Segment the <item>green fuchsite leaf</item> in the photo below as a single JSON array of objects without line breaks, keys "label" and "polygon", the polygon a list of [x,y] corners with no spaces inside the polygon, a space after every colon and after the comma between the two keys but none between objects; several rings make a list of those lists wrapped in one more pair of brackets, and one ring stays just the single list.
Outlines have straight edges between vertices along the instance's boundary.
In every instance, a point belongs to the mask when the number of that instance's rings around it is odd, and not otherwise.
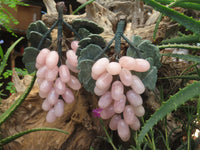
[{"label": "green fuchsite leaf", "polygon": [[[39,43],[40,43],[41,40],[43,35],[40,33],[35,31],[31,31],[30,34],[29,42],[31,43],[31,47],[33,47],[37,48]],[[47,37],[47,40],[46,38],[41,47],[41,49],[44,48],[49,47],[51,44],[51,39],[50,41]]]},{"label": "green fuchsite leaf", "polygon": [[[152,44],[151,41],[147,40],[142,40],[142,38],[138,36],[134,36],[133,39],[133,45],[139,49],[139,54],[140,52],[141,57],[147,60],[148,60],[151,65],[151,68],[146,72],[138,73],[140,72],[134,72],[143,82],[143,83],[148,89],[152,90],[156,87],[155,86],[157,79],[157,67],[158,69],[161,65],[160,60],[159,48]],[[129,47],[127,51],[127,56],[130,56],[134,58],[138,58],[136,51],[131,47]]]},{"label": "green fuchsite leaf", "polygon": [[78,62],[81,62],[83,60],[88,59],[92,60],[101,53],[103,54],[99,56],[102,57],[104,56],[104,53],[102,53],[103,51],[101,47],[97,45],[93,44],[91,44],[89,45],[83,49],[82,50],[80,54],[80,57],[78,58]]},{"label": "green fuchsite leaf", "polygon": [[83,83],[84,86],[86,90],[93,93],[93,92],[95,85],[95,81],[96,80],[92,79],[91,74],[91,69],[94,63],[94,61],[89,59],[84,59],[86,60],[83,60],[79,63],[77,67],[80,71],[78,75],[79,79],[80,82]]},{"label": "green fuchsite leaf", "polygon": [[[45,25],[43,21],[39,20],[37,21],[36,21],[30,24],[27,30],[27,34],[26,35],[28,40],[30,37],[30,33],[31,31],[35,31],[42,34],[45,34],[48,30],[47,26]],[[51,40],[52,39],[50,34],[46,37],[49,38]]]},{"label": "green fuchsite leaf", "polygon": [[79,28],[78,32],[81,37],[84,38],[85,38],[91,34],[92,33],[87,30],[88,29],[83,28]]},{"label": "green fuchsite leaf", "polygon": [[103,28],[99,26],[95,23],[91,21],[79,19],[77,19],[72,22],[72,27],[76,30],[77,30],[78,32],[79,28],[84,28],[88,30],[90,32],[94,34],[99,34],[103,32],[104,30]]},{"label": "green fuchsite leaf", "polygon": [[27,47],[24,49],[23,60],[22,58],[24,65],[25,63],[26,70],[27,68],[28,73],[31,73],[35,71],[36,70],[35,65],[36,62],[36,58],[39,52],[36,48],[32,47]]}]

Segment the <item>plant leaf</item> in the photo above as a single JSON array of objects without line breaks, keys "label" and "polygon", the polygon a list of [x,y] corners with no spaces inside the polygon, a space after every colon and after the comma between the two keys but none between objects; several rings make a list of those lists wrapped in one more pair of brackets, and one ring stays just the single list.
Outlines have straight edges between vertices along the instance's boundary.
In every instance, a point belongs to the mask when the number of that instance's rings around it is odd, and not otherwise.
[{"label": "plant leaf", "polygon": [[160,49],[169,48],[177,48],[188,49],[193,50],[200,51],[200,46],[191,45],[187,44],[169,44],[165,45],[161,45],[157,47]]},{"label": "plant leaf", "polygon": [[200,56],[189,55],[179,54],[178,54],[164,53],[160,55],[166,56],[169,56],[174,57],[185,60],[197,63],[200,63]]},{"label": "plant leaf", "polygon": [[195,33],[200,34],[200,22],[195,20],[196,19],[193,19],[176,11],[165,6],[160,4],[155,1],[151,0],[143,0],[145,3],[151,6],[158,11],[167,16],[176,21],[185,27],[189,30],[190,30]]},{"label": "plant leaf", "polygon": [[168,99],[155,113],[151,116],[149,120],[148,119],[142,128],[142,129],[138,137],[138,142],[141,143],[145,137],[146,135],[153,126],[164,117],[174,110],[176,110],[179,106],[183,104],[192,98],[196,96],[199,96],[200,92],[200,82],[195,82],[192,84],[188,85],[183,89],[182,89],[173,96]]},{"label": "plant leaf", "polygon": [[0,120],[0,125],[1,127],[2,123],[4,123],[9,116],[16,110],[25,99],[31,90],[34,84],[36,77],[35,73],[34,76],[29,86],[28,87],[13,104],[2,114],[1,113]]},{"label": "plant leaf", "polygon": [[26,135],[26,134],[38,131],[55,131],[60,132],[66,134],[67,134],[69,133],[60,129],[54,128],[42,127],[44,128],[39,128],[31,129],[21,132],[9,137],[5,138],[1,140],[0,141],[0,146],[2,146],[11,142],[22,136]]},{"label": "plant leaf", "polygon": [[4,69],[7,64],[6,64],[8,59],[11,52],[18,43],[23,39],[25,38],[22,37],[20,38],[11,45],[8,49],[5,55],[4,56],[3,60],[0,65],[0,77]]}]

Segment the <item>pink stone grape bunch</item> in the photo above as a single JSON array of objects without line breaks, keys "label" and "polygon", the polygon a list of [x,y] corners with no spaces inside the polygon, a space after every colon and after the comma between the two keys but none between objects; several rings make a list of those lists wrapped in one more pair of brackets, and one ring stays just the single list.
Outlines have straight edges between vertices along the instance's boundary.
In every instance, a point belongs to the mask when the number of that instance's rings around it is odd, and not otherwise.
[{"label": "pink stone grape bunch", "polygon": [[78,90],[82,87],[79,81],[75,76],[71,75],[71,71],[76,73],[79,71],[76,69],[77,63],[77,59],[76,52],[78,45],[78,41],[72,41],[71,46],[72,50],[67,50],[66,55],[67,59],[66,64],[61,64],[58,68],[59,56],[57,52],[58,51],[50,51],[49,49],[45,48],[41,50],[36,59],[36,67],[38,70],[36,76],[37,74],[37,82],[39,86],[39,94],[41,98],[45,98],[42,105],[42,109],[48,112],[46,117],[46,121],[51,123],[55,121],[57,117],[61,117],[64,112],[64,102],[69,104],[74,102],[74,95],[72,91],[73,90]]},{"label": "pink stone grape bunch", "polygon": [[[137,59],[127,56],[122,56],[119,60],[119,62],[110,62],[108,58],[102,58],[95,62],[92,68],[92,72],[91,74],[92,78],[96,80],[94,91],[96,95],[100,96],[98,103],[99,108],[103,109],[100,114],[102,119],[107,119],[111,118],[109,126],[111,130],[117,130],[120,137],[123,141],[129,140],[130,136],[130,131],[129,127],[134,130],[138,130],[140,127],[140,120],[136,117],[142,117],[145,112],[143,105],[143,101],[140,95],[145,91],[145,87],[140,78],[135,75],[132,75],[131,71],[141,72],[145,72],[149,70],[150,66],[149,62],[143,59]],[[114,82],[113,79],[117,79]]]}]

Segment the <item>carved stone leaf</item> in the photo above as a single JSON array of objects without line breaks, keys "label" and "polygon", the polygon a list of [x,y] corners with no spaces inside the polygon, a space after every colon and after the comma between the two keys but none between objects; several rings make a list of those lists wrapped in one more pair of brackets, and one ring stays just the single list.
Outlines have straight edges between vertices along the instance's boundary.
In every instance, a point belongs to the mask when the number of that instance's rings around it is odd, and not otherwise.
[{"label": "carved stone leaf", "polygon": [[83,38],[85,38],[89,36],[91,34],[88,30],[84,28],[80,28],[78,31],[79,35]]},{"label": "carved stone leaf", "polygon": [[72,24],[73,28],[78,31],[80,27],[81,28],[84,28],[88,30],[90,32],[94,34],[99,34],[103,32],[104,30],[103,28],[99,26],[95,23],[91,21],[79,19],[77,19],[73,21]]},{"label": "carved stone leaf", "polygon": [[[100,46],[93,44],[88,45],[86,48],[85,48],[81,50],[80,55],[78,59],[78,62],[80,62],[86,59],[94,60],[95,57],[99,55],[101,56],[99,57],[103,57],[105,55],[101,52],[103,52],[102,48]],[[103,55],[100,55],[101,54]]]},{"label": "carved stone leaf", "polygon": [[[161,66],[160,59],[159,48],[151,43],[151,41],[147,40],[141,40],[141,37],[137,36],[134,36],[133,39],[133,45],[137,47],[138,48],[142,58],[146,59],[148,58],[152,58],[154,63],[152,64],[155,66],[159,68]],[[130,47],[127,50],[127,56],[130,56],[134,58],[138,58],[137,54],[134,48]]]},{"label": "carved stone leaf", "polygon": [[[37,21],[36,21],[30,24],[27,30],[27,31],[26,35],[28,40],[30,37],[30,32],[32,31],[36,31],[42,34],[43,36],[48,30],[48,29],[46,25],[45,25],[43,21],[39,20]],[[50,34],[46,37],[49,38],[51,40],[52,39]]]},{"label": "carved stone leaf", "polygon": [[36,70],[35,65],[36,62],[36,58],[39,52],[36,48],[32,47],[28,47],[24,49],[23,59],[22,60],[25,65],[26,69],[27,69],[28,73],[31,73],[35,71]]},{"label": "carved stone leaf", "polygon": [[[35,31],[31,31],[30,34],[29,42],[31,43],[31,47],[33,47],[37,48],[39,43],[40,43],[41,40],[43,36],[41,33]],[[41,47],[41,49],[44,48],[46,48],[50,46],[51,44],[51,40],[50,40],[47,38],[46,38],[43,43]]]},{"label": "carved stone leaf", "polygon": [[150,65],[151,65],[150,69],[146,72],[138,72],[132,71],[132,75],[133,74],[139,77],[143,83],[145,87],[146,87],[151,90],[153,90],[155,87],[157,79],[157,67],[153,66],[153,59],[151,58],[149,58],[145,60],[149,61]]},{"label": "carved stone leaf", "polygon": [[91,74],[91,69],[94,63],[94,61],[92,60],[87,59],[83,60],[79,63],[77,67],[80,71],[78,75],[79,80],[82,84],[83,83],[84,88],[88,91],[93,93],[93,92],[95,85],[95,81],[96,80],[92,79]]}]

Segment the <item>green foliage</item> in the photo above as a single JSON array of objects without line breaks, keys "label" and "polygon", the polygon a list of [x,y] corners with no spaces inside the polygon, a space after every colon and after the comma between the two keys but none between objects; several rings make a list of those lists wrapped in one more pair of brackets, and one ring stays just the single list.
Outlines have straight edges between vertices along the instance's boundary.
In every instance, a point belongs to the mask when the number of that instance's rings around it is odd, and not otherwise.
[{"label": "green foliage", "polygon": [[163,44],[175,43],[178,44],[185,44],[189,43],[187,44],[194,43],[198,43],[200,40],[200,36],[195,34],[191,34],[193,35],[185,35],[178,37],[176,37],[169,39],[164,40],[160,43]]},{"label": "green foliage", "polygon": [[178,12],[172,9],[160,4],[155,1],[151,0],[143,0],[145,3],[151,6],[158,11],[167,16],[176,21],[180,24],[187,28],[187,29],[192,31],[193,32],[197,34],[200,34],[200,30],[199,25],[200,27],[200,22],[195,20],[192,18]]},{"label": "green foliage", "polygon": [[[10,25],[9,25],[10,23],[17,24],[19,23],[8,10],[1,6],[2,5],[6,5],[11,8],[15,9],[17,5],[20,5],[27,6],[27,4],[25,4],[22,2],[20,1],[22,0],[1,0],[0,3],[0,23],[8,32],[12,32]],[[1,26],[0,28],[1,30]]]},{"label": "green foliage", "polygon": [[169,56],[174,57],[185,60],[197,63],[200,63],[200,57],[198,56],[189,55],[188,53],[188,55],[180,54],[176,54],[166,53],[161,54],[164,56]]},{"label": "green foliage", "polygon": [[2,146],[11,142],[22,136],[26,135],[26,134],[38,131],[55,131],[60,132],[66,134],[67,134],[69,133],[60,129],[54,128],[42,127],[44,128],[39,128],[31,129],[21,132],[18,133],[12,136],[5,138],[1,140],[0,141],[0,146]]},{"label": "green foliage", "polygon": [[149,120],[147,120],[143,127],[140,133],[138,138],[138,142],[141,143],[143,140],[145,136],[154,125],[160,120],[174,110],[176,110],[179,106],[183,104],[187,101],[196,96],[199,96],[200,90],[200,82],[196,82],[194,83],[189,85],[182,89],[173,96],[170,97],[155,113],[151,116]]},{"label": "green foliage", "polygon": [[88,1],[84,3],[80,6],[72,13],[73,15],[76,14],[76,13],[87,5],[93,2],[94,1],[96,0],[88,0]]},{"label": "green foliage", "polygon": [[21,38],[20,38],[11,45],[8,49],[5,55],[4,56],[3,60],[0,65],[0,77],[4,69],[7,64],[6,65],[9,56],[11,52],[14,48],[23,38],[22,36]]},{"label": "green foliage", "polygon": [[[142,58],[147,60],[150,62],[151,66],[151,68],[146,72],[142,73],[134,72],[134,74],[136,74],[142,80],[144,85],[149,89],[153,90],[155,87],[155,86],[157,79],[157,67],[158,69],[161,65],[160,62],[159,58],[160,59],[159,49],[149,41],[147,40],[142,40],[142,38],[138,36],[134,36],[132,42],[135,47],[137,47]],[[136,58],[138,57],[136,52],[135,49],[130,46],[127,50],[127,56],[132,56],[130,57]]]},{"label": "green foliage", "polygon": [[200,51],[200,47],[199,46],[184,44],[168,44],[164,45],[159,45],[158,47],[159,49],[170,48],[175,48],[188,49],[198,51]]}]

